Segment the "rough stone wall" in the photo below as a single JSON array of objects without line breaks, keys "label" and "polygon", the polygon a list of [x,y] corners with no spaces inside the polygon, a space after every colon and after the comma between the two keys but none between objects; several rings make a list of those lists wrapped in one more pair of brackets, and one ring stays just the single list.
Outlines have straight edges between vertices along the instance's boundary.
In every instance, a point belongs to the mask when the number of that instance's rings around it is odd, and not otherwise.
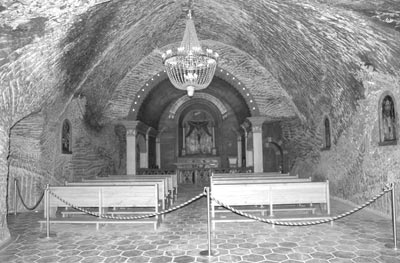
[{"label": "rough stone wall", "polygon": [[[86,123],[83,119],[86,100],[85,98],[75,98],[69,105],[65,112],[59,116],[58,120],[48,123],[42,137],[42,163],[44,171],[58,183],[62,183],[65,181],[79,181],[82,177],[98,176],[118,173],[120,154],[119,148],[120,144],[113,125],[108,125],[104,127],[99,131],[95,131],[87,127]],[[70,121],[72,128],[72,154],[61,154],[61,133],[62,123],[66,118]],[[47,114],[52,114],[50,110]]]},{"label": "rough stone wall", "polygon": [[[43,115],[38,113],[31,115],[17,123],[11,130],[10,139],[9,171],[8,186],[8,202],[9,212],[15,212],[15,188],[14,179],[16,179],[19,186],[21,197],[24,200],[25,204],[31,208],[36,204],[43,193],[44,188],[44,184],[47,180],[43,176],[43,172],[40,163],[41,153],[40,140],[43,129],[44,123]],[[17,211],[26,211],[20,200],[20,196],[17,196]]]},{"label": "rough stone wall", "polygon": [[305,125],[299,119],[285,120],[281,123],[282,127],[282,132],[283,148],[288,151],[289,167],[289,172],[293,174],[297,174],[301,177],[310,177],[314,167],[319,161],[320,144],[322,140],[321,136],[317,132],[317,127],[309,127]]},{"label": "rough stone wall", "polygon": [[[21,196],[28,207],[32,207],[37,203],[47,183],[54,185],[60,185],[67,181],[75,181],[85,177],[120,173],[124,173],[125,165],[121,167],[119,161],[121,157],[119,149],[121,145],[113,125],[105,126],[101,132],[94,132],[87,128],[83,119],[83,115],[85,107],[85,99],[77,98],[72,101],[67,109],[56,121],[56,117],[51,109],[46,111],[31,115],[17,123],[11,130],[10,143],[8,197],[9,212],[14,212],[15,198],[15,190],[14,179],[18,180]],[[61,149],[61,129],[64,119],[70,120],[72,131],[72,154],[62,154]],[[26,211],[18,196],[17,198],[17,211]],[[59,108],[60,104],[55,104],[54,108]],[[42,203],[37,209],[42,209]]]},{"label": "rough stone wall", "polygon": [[[388,91],[392,93],[396,104],[396,113],[399,114],[400,109],[399,105],[400,95],[400,79],[392,76],[385,75],[375,71],[369,71],[364,68],[358,76],[363,83],[365,88],[365,98],[358,101],[357,109],[350,121],[347,129],[341,133],[336,142],[334,141],[330,150],[322,151],[320,156],[319,163],[313,167],[314,169],[313,177],[317,179],[326,179],[330,181],[330,187],[332,195],[352,202],[357,204],[361,204],[368,200],[376,194],[382,191],[384,185],[390,182],[400,182],[400,176],[398,172],[400,169],[400,145],[392,145],[380,146],[379,131],[379,105],[382,94]],[[390,214],[390,195],[387,194],[370,207],[384,214]],[[318,137],[322,138],[321,130],[320,128]],[[398,114],[397,116],[397,126],[399,123]],[[333,124],[331,129],[336,130]],[[397,139],[399,134],[397,130]],[[400,203],[396,202],[399,207]]]}]

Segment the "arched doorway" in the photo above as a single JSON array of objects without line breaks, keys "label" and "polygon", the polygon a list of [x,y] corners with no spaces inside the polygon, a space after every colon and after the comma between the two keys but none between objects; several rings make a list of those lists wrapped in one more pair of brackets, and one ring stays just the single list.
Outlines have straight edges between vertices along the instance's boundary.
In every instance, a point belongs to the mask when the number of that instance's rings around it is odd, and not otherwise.
[{"label": "arched doorway", "polygon": [[264,172],[283,172],[285,171],[284,162],[284,154],[282,149],[280,145],[274,142],[268,142],[264,144],[263,153],[263,168]]},{"label": "arched doorway", "polygon": [[[176,163],[180,162],[180,158],[187,157],[186,151],[191,155],[200,155],[203,157],[220,157],[219,167],[229,167],[228,160],[228,156],[237,156],[237,132],[240,128],[240,124],[244,122],[251,114],[246,100],[236,88],[223,79],[215,77],[209,87],[200,91],[196,91],[193,97],[189,98],[186,93],[173,87],[169,80],[163,80],[153,87],[151,91],[147,93],[140,104],[136,114],[130,116],[153,128],[160,133],[158,135],[159,147],[159,167],[162,169],[176,169]],[[202,142],[207,141],[202,151],[186,149],[186,135],[194,137],[197,131],[208,135],[202,138]],[[207,129],[193,126],[198,121],[207,123]],[[207,117],[200,120],[193,117],[196,114]],[[184,135],[183,128],[185,128],[185,140],[183,139]],[[190,134],[186,133],[190,130]]]}]

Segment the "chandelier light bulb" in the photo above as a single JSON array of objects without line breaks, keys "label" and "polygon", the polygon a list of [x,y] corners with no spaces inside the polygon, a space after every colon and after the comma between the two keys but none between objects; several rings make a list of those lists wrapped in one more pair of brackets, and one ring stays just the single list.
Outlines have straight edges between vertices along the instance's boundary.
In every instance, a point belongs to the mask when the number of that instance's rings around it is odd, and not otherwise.
[{"label": "chandelier light bulb", "polygon": [[193,97],[194,93],[195,87],[191,86],[188,86],[187,89],[187,94],[190,98]]}]

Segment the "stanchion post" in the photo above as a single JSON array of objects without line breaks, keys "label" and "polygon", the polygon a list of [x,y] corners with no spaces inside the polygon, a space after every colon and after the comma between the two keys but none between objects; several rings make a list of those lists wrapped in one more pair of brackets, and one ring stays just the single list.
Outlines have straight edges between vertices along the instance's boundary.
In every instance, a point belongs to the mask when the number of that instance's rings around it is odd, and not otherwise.
[{"label": "stanchion post", "polygon": [[211,225],[210,208],[210,191],[209,187],[206,187],[207,199],[207,228],[208,246],[208,256],[211,256]]},{"label": "stanchion post", "polygon": [[397,228],[396,217],[397,219],[396,210],[396,200],[395,187],[395,183],[392,183],[391,195],[392,213],[392,220],[393,232],[394,246],[394,250],[397,250]]},{"label": "stanchion post", "polygon": [[211,246],[211,217],[210,212],[211,214],[211,207],[210,203],[211,199],[210,193],[210,189],[209,187],[205,187],[205,189],[207,200],[207,230],[208,246],[208,250],[200,252],[200,255],[206,255],[210,257],[219,254],[215,251],[212,251]]},{"label": "stanchion post", "polygon": [[16,217],[17,213],[17,196],[18,198],[17,193],[17,179],[14,178],[14,214]]},{"label": "stanchion post", "polygon": [[47,184],[45,192],[45,199],[46,203],[45,207],[46,213],[46,232],[47,238],[50,238],[50,205],[49,188],[49,184]]}]

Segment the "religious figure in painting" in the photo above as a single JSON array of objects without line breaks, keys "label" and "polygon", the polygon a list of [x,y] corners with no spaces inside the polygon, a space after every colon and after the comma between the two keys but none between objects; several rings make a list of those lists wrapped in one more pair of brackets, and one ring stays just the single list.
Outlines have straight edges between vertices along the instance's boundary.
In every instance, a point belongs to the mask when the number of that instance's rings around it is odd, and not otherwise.
[{"label": "religious figure in painting", "polygon": [[199,145],[200,143],[199,136],[197,133],[197,131],[192,131],[190,135],[186,137],[186,144],[187,148],[186,150],[187,154],[194,154],[199,152]]},{"label": "religious figure in painting", "polygon": [[212,137],[209,133],[207,128],[206,123],[197,123],[197,125],[193,124],[191,125],[188,133],[186,136],[186,153],[189,154],[210,154],[212,149]]},{"label": "religious figure in painting", "polygon": [[209,134],[204,130],[201,131],[200,144],[200,150],[202,154],[210,154],[212,151],[212,138],[211,134]]},{"label": "religious figure in painting", "polygon": [[382,103],[382,125],[383,137],[384,141],[391,141],[396,139],[395,132],[395,115],[393,102],[390,96],[386,96]]},{"label": "religious figure in painting", "polygon": [[189,117],[185,122],[186,129],[185,136],[186,154],[192,155],[199,154],[204,155],[212,153],[213,142],[212,127],[212,123],[209,118],[204,112],[200,111],[193,111]]}]

